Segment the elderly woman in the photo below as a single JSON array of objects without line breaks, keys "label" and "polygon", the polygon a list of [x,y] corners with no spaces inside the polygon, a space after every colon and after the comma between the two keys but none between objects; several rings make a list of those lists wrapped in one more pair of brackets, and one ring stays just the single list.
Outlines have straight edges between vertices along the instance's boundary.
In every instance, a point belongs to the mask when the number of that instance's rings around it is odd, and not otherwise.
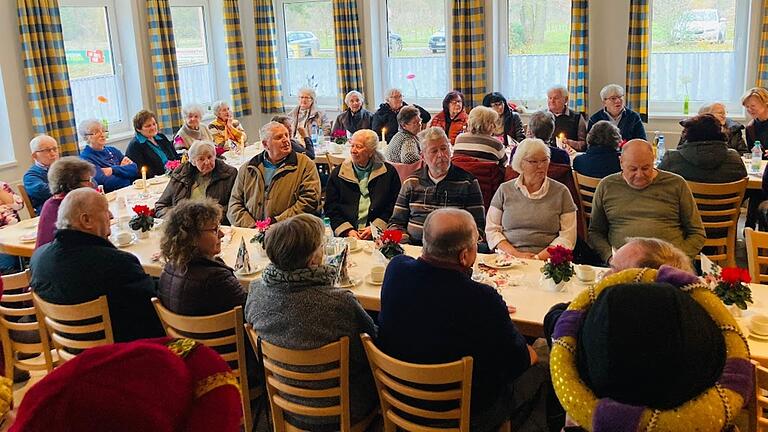
[{"label": "elderly woman", "polygon": [[522,141],[525,137],[522,120],[517,112],[511,110],[505,98],[501,93],[493,92],[484,96],[482,103],[483,106],[491,108],[496,111],[499,116],[493,135],[497,137],[507,146],[511,144],[510,138],[516,142]]},{"label": "elderly woman", "polygon": [[47,176],[50,166],[58,159],[59,155],[58,145],[55,139],[47,135],[38,135],[31,140],[29,144],[33,163],[23,177],[23,184],[34,208],[35,213],[39,215],[42,210],[43,203],[51,197]]},{"label": "elderly woman", "polygon": [[53,241],[56,230],[56,224],[59,208],[64,198],[70,191],[83,187],[95,187],[94,178],[96,169],[94,165],[75,156],[68,156],[59,159],[52,165],[48,172],[48,179],[52,197],[45,202],[40,215],[37,229],[36,248]]},{"label": "elderly woman", "polygon": [[586,139],[587,149],[585,153],[577,156],[573,162],[573,169],[583,175],[596,178],[602,178],[614,173],[621,171],[618,150],[619,143],[621,142],[621,137],[619,129],[609,121],[602,120],[596,123],[589,132]]},{"label": "elderly woman", "polygon": [[158,296],[165,307],[178,314],[197,316],[218,314],[245,304],[247,293],[230,268],[217,256],[221,251],[221,239],[224,235],[219,225],[223,215],[220,205],[212,199],[204,198],[182,201],[169,212],[164,225],[160,247],[162,255],[167,262],[160,277]]},{"label": "elderly woman", "polygon": [[547,177],[551,149],[541,139],[525,139],[518,146],[512,160],[512,168],[521,175],[517,178],[502,184],[494,195],[487,215],[486,232],[490,249],[500,249],[513,256],[524,258],[545,260],[549,258],[547,247],[561,245],[572,250],[576,242],[576,207],[566,186]]},{"label": "elderly woman", "polygon": [[507,161],[507,157],[503,143],[493,136],[498,121],[499,115],[491,108],[483,106],[479,106],[472,109],[468,117],[467,128],[467,133],[460,134],[456,139],[454,147],[454,154],[461,154],[487,160],[500,162],[501,165],[505,165]]},{"label": "elderly woman", "polygon": [[216,146],[217,156],[229,150],[232,146],[245,145],[247,136],[239,121],[235,119],[228,103],[224,101],[216,101],[211,108],[216,118],[207,126]]},{"label": "elderly woman", "polygon": [[741,100],[742,104],[752,119],[746,126],[746,141],[747,147],[751,150],[756,141],[760,141],[763,150],[766,151],[768,140],[768,89],[757,87],[749,90],[745,93]]},{"label": "elderly woman", "polygon": [[427,127],[439,127],[445,130],[452,145],[454,144],[458,134],[462,133],[467,126],[468,116],[464,109],[464,95],[460,92],[455,90],[448,93],[443,100],[442,105],[442,111],[436,114],[429,123]]},{"label": "elderly woman", "polygon": [[[317,348],[345,337],[349,337],[349,375],[351,408],[350,412],[352,425],[368,416],[377,406],[376,390],[359,334],[364,332],[374,335],[377,327],[356,299],[351,291],[333,287],[337,271],[335,267],[323,265],[323,223],[319,218],[308,214],[299,214],[273,225],[266,231],[265,248],[270,261],[260,278],[254,280],[251,284],[245,309],[245,321],[250,322],[263,340],[284,348],[305,350]],[[286,414],[285,421],[304,430],[338,430],[338,417],[314,417],[310,418]],[[327,406],[328,401],[321,399],[308,399],[301,402],[314,406]]]},{"label": "elderly woman", "polygon": [[[547,144],[550,148],[550,162],[557,164],[570,165],[571,161],[569,153],[565,150],[556,146],[556,140],[554,139],[555,121],[554,115],[550,112],[546,110],[540,110],[530,114],[527,133],[528,138],[536,138],[541,140]],[[516,147],[511,150],[511,158],[515,155]]]},{"label": "elderly woman", "polygon": [[[315,159],[315,146],[306,130],[302,129],[298,138],[291,138],[290,140],[293,151],[306,154],[311,159]],[[290,117],[286,115],[276,115],[271,118],[271,121],[277,122],[283,124],[288,130],[289,136],[293,136],[293,124]]]},{"label": "elderly woman", "polygon": [[377,151],[378,136],[373,130],[363,129],[354,133],[350,139],[350,150],[351,160],[347,160],[333,170],[327,184],[325,213],[329,217],[335,234],[342,237],[353,237],[367,240],[371,239],[371,226],[375,225],[382,230],[386,229],[400,189],[400,178],[394,167],[385,161],[383,155]]},{"label": "elderly woman", "polygon": [[401,109],[397,116],[399,130],[393,137],[386,148],[386,158],[389,162],[409,164],[420,161],[420,152],[419,141],[416,135],[421,131],[421,120],[419,116],[419,110],[415,107],[408,106]]},{"label": "elderly woman", "polygon": [[298,138],[305,135],[304,133],[311,135],[313,126],[322,130],[324,135],[330,135],[331,130],[329,121],[323,111],[318,110],[316,103],[316,94],[314,90],[310,88],[305,87],[298,90],[298,105],[287,114],[291,119],[294,126],[294,131],[290,138]]},{"label": "elderly woman", "polygon": [[338,116],[335,121],[332,130],[332,134],[341,131],[344,133],[353,134],[359,130],[366,129],[370,129],[372,125],[373,114],[364,108],[364,96],[359,92],[352,89],[345,97],[344,102],[348,108]]},{"label": "elderly woman", "polygon": [[173,141],[174,145],[177,150],[184,149],[189,149],[193,142],[198,140],[213,141],[213,137],[209,129],[203,125],[200,124],[205,112],[203,107],[198,104],[187,104],[182,109],[182,114],[184,118],[184,123],[174,137]]},{"label": "elderly woman", "polygon": [[675,173],[689,181],[705,183],[725,183],[737,181],[747,177],[746,169],[739,153],[727,146],[720,121],[711,114],[703,114],[687,119],[684,123],[686,140],[680,146],[667,152],[658,167],[659,169]]},{"label": "elderly woman", "polygon": [[[10,225],[14,225],[20,221],[18,211],[22,209],[24,205],[21,196],[15,193],[9,184],[0,180],[0,229]],[[17,257],[10,255],[0,253],[0,274],[12,273],[19,270],[19,262]],[[2,287],[2,282],[0,282],[0,290]]]},{"label": "elderly woman", "polygon": [[81,137],[87,144],[80,155],[81,158],[90,162],[96,167],[95,183],[103,186],[105,192],[110,192],[131,185],[134,180],[139,177],[137,165],[114,146],[106,146],[107,135],[102,122],[96,119],[87,119],[80,123],[78,130]]},{"label": "elderly woman", "polygon": [[604,108],[591,115],[587,127],[588,132],[596,122],[603,120],[610,121],[618,127],[623,140],[628,141],[636,138],[647,139],[646,132],[639,114],[629,109],[625,105],[625,95],[624,88],[616,84],[609,84],[602,88],[600,92],[600,96],[604,104]]},{"label": "elderly woman", "polygon": [[[713,102],[715,103],[702,105],[698,112],[699,115],[706,114],[710,114],[717,118],[721,125],[723,134],[725,134],[727,146],[735,150],[740,154],[749,152],[742,131],[746,128],[742,124],[727,117],[727,110],[725,105],[720,102]],[[678,146],[684,143],[685,138],[682,134]],[[685,120],[679,122],[682,124]]]},{"label": "elderly woman", "polygon": [[147,168],[147,178],[165,174],[165,164],[170,160],[178,160],[179,157],[169,139],[163,134],[158,132],[158,127],[155,114],[146,110],[141,110],[133,117],[133,125],[136,132],[134,137],[130,142],[126,151],[126,156],[136,164],[140,173],[143,168]]},{"label": "elderly woman", "polygon": [[[378,110],[374,113],[372,123],[372,129],[385,139],[388,143],[392,140],[399,129],[399,121],[398,114],[402,108],[409,105],[403,101],[402,92],[396,88],[390,88],[385,94],[385,103],[380,104]],[[419,116],[421,120],[421,125],[430,122],[431,116],[425,109],[417,105],[412,105],[419,110]]]},{"label": "elderly woman", "polygon": [[[195,141],[189,149],[189,163],[183,164],[170,174],[170,180],[163,193],[155,205],[155,213],[157,217],[163,217],[167,212],[181,201],[187,199],[201,199],[207,197],[213,199],[226,212],[231,193],[237,174],[237,169],[227,164],[215,155],[215,145],[209,141]],[[228,224],[226,217],[222,214],[221,223]]]}]

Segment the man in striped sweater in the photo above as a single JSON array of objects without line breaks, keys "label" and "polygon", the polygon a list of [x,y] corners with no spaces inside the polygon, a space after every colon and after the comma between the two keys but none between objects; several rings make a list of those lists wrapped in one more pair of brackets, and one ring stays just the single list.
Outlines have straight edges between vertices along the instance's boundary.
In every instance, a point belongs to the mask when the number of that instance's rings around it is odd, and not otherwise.
[{"label": "man in striped sweater", "polygon": [[425,166],[411,174],[402,184],[388,228],[404,231],[407,235],[403,237],[411,244],[421,245],[424,221],[429,213],[439,208],[450,207],[464,209],[472,215],[478,227],[480,238],[484,240],[485,218],[482,195],[478,181],[473,175],[450,163],[451,150],[449,141],[443,129],[433,126],[422,133],[421,154]]}]

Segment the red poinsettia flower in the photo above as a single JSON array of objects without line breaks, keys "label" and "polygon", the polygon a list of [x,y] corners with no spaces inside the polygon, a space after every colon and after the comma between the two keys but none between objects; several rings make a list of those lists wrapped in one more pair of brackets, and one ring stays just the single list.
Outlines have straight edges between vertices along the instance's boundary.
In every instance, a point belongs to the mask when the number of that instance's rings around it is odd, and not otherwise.
[{"label": "red poinsettia flower", "polygon": [[169,171],[173,171],[181,165],[181,162],[178,160],[168,160],[165,165],[165,169]]},{"label": "red poinsettia flower", "polygon": [[152,217],[154,217],[154,210],[150,209],[148,206],[144,205],[137,205],[132,208],[132,209],[137,216]]},{"label": "red poinsettia flower", "polygon": [[726,283],[734,285],[742,282],[745,283],[751,283],[751,278],[747,270],[736,267],[726,267],[721,270],[721,279]]},{"label": "red poinsettia flower", "polygon": [[345,138],[347,137],[346,130],[341,129],[337,129],[333,131],[331,135],[333,139],[340,138]]},{"label": "red poinsettia flower", "polygon": [[262,232],[266,231],[269,227],[271,223],[271,219],[267,218],[266,219],[258,221],[256,221],[256,229]]},{"label": "red poinsettia flower", "polygon": [[572,250],[559,245],[552,247],[548,247],[547,250],[550,256],[550,261],[552,265],[559,265],[566,262],[571,262],[573,259],[573,255]]},{"label": "red poinsettia flower", "polygon": [[390,243],[399,244],[403,236],[403,232],[398,230],[385,230],[382,234],[381,239],[382,243]]}]

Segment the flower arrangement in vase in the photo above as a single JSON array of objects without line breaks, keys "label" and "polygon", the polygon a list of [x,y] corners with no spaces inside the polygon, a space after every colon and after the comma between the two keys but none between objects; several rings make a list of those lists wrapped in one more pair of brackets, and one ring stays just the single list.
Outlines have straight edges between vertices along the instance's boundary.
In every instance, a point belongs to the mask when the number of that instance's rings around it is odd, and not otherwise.
[{"label": "flower arrangement in vase", "polygon": [[165,169],[166,173],[168,173],[172,172],[181,166],[181,161],[177,160],[168,160],[165,165]]},{"label": "flower arrangement in vase", "polygon": [[734,306],[741,310],[747,310],[747,303],[752,303],[751,290],[748,285],[751,280],[748,270],[735,267],[727,267],[722,269],[718,266],[713,266],[711,273],[705,273],[703,277],[704,281],[709,285],[712,290],[723,302],[727,306]]},{"label": "flower arrangement in vase", "polygon": [[145,205],[135,205],[132,209],[135,214],[129,221],[129,227],[133,230],[138,232],[141,238],[145,238],[148,237],[150,231],[155,224],[154,211]]},{"label": "flower arrangement in vase", "polygon": [[554,285],[555,290],[560,291],[564,283],[569,281],[574,274],[574,268],[572,263],[573,257],[573,251],[560,245],[546,248],[550,256],[541,269],[545,281],[551,281]]},{"label": "flower arrangement in vase", "polygon": [[331,139],[338,145],[343,145],[347,143],[348,139],[347,135],[346,130],[342,129],[337,129],[333,131],[331,135]]},{"label": "flower arrangement in vase", "polygon": [[403,232],[395,229],[384,230],[377,242],[378,250],[388,260],[398,255],[404,254],[404,250],[400,243],[403,236]]},{"label": "flower arrangement in vase", "polygon": [[265,252],[264,245],[266,232],[271,225],[271,219],[269,218],[263,219],[265,220],[256,221],[255,227],[258,232],[251,238],[250,242],[258,244],[260,247],[260,254],[265,256]]}]

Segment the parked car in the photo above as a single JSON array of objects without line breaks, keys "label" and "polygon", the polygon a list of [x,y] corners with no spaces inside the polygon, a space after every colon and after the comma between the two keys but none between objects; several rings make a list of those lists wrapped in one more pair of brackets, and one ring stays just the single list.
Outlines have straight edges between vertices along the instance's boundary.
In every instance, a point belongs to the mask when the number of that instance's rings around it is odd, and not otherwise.
[{"label": "parked car", "polygon": [[430,36],[428,45],[430,50],[434,53],[441,52],[445,52],[446,48],[445,31],[441,30],[436,32]]},{"label": "parked car", "polygon": [[725,41],[726,21],[725,17],[720,17],[717,9],[693,9],[683,13],[681,17],[674,26],[672,32],[672,39],[674,42],[691,41],[705,41],[715,43],[722,43]]},{"label": "parked car", "polygon": [[402,51],[403,47],[402,37],[398,34],[390,31],[388,32],[388,36],[389,52],[397,52]]},{"label": "parked car", "polygon": [[288,31],[286,34],[288,49],[288,57],[310,57],[320,52],[320,44],[319,40],[314,33],[307,31]]}]

